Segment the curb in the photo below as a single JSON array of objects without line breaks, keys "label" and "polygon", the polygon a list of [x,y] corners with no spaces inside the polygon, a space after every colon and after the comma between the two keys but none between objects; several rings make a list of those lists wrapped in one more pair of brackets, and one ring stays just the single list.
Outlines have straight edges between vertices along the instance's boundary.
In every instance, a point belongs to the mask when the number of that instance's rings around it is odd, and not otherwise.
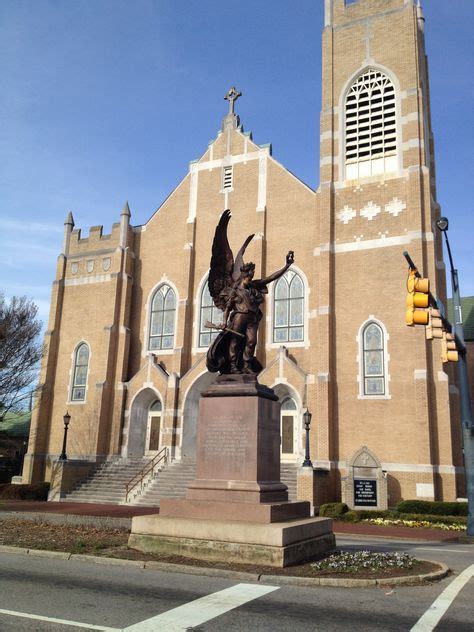
[{"label": "curb", "polygon": [[405,576],[389,578],[367,579],[337,578],[323,577],[319,578],[301,577],[262,575],[259,577],[259,581],[289,585],[293,585],[309,587],[321,586],[330,587],[334,587],[355,588],[380,586],[385,587],[411,585],[419,585],[439,580],[447,576],[450,571],[449,567],[442,563],[416,558],[420,561],[427,561],[437,564],[440,568],[434,572],[419,575]]},{"label": "curb", "polygon": [[433,572],[419,575],[374,579],[331,578],[327,577],[305,577],[257,574],[247,572],[153,561],[141,561],[81,554],[73,554],[65,552],[0,545],[0,553],[10,553],[35,557],[40,557],[79,561],[115,566],[125,566],[167,572],[171,572],[214,577],[221,577],[230,579],[307,587],[323,586],[328,587],[360,588],[361,587],[418,585],[439,580],[447,576],[450,571],[449,567],[440,562],[418,558],[421,562],[426,561],[437,564],[440,568]]}]

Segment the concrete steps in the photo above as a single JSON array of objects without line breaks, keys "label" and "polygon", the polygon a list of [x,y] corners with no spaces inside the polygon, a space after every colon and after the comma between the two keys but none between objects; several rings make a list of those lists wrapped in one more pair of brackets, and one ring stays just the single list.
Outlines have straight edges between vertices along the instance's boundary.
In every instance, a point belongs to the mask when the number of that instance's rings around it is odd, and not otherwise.
[{"label": "concrete steps", "polygon": [[143,458],[134,460],[126,459],[116,459],[112,461],[108,461],[98,468],[95,472],[79,485],[63,499],[66,502],[74,502],[104,504],[119,504],[125,501],[125,485],[148,463],[149,459]]},{"label": "concrete steps", "polygon": [[[180,498],[184,497],[188,485],[195,478],[196,472],[196,467],[194,463],[184,463],[176,462],[169,465],[156,475],[141,495],[138,496],[130,503],[136,505],[159,506],[160,498]],[[281,480],[288,486],[289,500],[296,500],[296,487],[297,465],[292,463],[281,463]]]},{"label": "concrete steps", "polygon": [[280,468],[280,474],[282,482],[287,485],[288,489],[289,500],[296,501],[297,491],[297,469],[298,465],[294,463],[281,463]]},{"label": "concrete steps", "polygon": [[137,505],[158,506],[161,498],[177,498],[184,497],[187,487],[192,480],[194,480],[196,473],[196,465],[193,463],[188,463],[174,462],[167,466],[160,472],[156,474],[154,478],[143,492],[133,500],[131,504]]},{"label": "concrete steps", "polygon": [[[125,502],[125,486],[150,460],[146,458],[136,460],[120,459],[106,462],[96,470],[93,474],[62,500],[68,502],[74,502],[102,504],[119,504]],[[196,467],[194,463],[188,463],[174,462],[157,472],[141,493],[131,498],[130,505],[159,506],[160,498],[177,498],[184,497],[188,485],[196,476]],[[289,500],[296,500],[296,480],[297,466],[292,463],[281,463],[281,480],[288,486]]]}]

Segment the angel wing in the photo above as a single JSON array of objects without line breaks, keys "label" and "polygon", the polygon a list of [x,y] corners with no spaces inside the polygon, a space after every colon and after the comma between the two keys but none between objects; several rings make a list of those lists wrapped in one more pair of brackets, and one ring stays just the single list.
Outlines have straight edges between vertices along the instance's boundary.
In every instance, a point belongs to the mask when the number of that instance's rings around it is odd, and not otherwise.
[{"label": "angel wing", "polygon": [[232,277],[234,282],[238,281],[241,273],[240,270],[243,264],[243,256],[248,245],[255,235],[249,235],[240,249],[235,259]]},{"label": "angel wing", "polygon": [[238,253],[234,263],[233,254],[228,241],[227,232],[227,227],[232,213],[227,209],[222,214],[216,228],[212,248],[212,253],[208,283],[209,292],[216,306],[221,310],[225,310],[228,295],[234,283],[237,282],[240,276],[240,268],[243,263],[243,255],[248,244],[255,235],[250,235],[245,241]]},{"label": "angel wing", "polygon": [[232,251],[230,248],[227,236],[227,226],[231,217],[230,210],[225,210],[222,214],[215,231],[212,248],[212,254],[208,282],[209,291],[215,305],[221,310],[225,310],[225,294],[224,290],[230,289],[233,282],[232,275],[234,267],[234,260]]}]

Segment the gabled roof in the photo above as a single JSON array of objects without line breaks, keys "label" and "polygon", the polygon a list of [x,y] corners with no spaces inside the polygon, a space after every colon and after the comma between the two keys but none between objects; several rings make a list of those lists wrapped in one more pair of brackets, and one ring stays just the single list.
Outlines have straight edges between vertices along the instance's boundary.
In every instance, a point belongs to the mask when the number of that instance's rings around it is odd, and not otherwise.
[{"label": "gabled roof", "polygon": [[[244,132],[243,126],[240,125],[232,130],[235,133],[246,139],[249,146],[253,151],[266,150],[271,161],[280,168],[285,171],[302,186],[313,194],[316,192],[307,184],[292,172],[279,162],[272,157],[272,147],[270,143],[258,144],[253,141],[251,132]],[[209,156],[211,148],[214,144],[221,140],[224,130],[218,130],[216,137],[209,142],[207,148],[199,158],[189,161],[188,165],[193,165],[199,163],[204,160],[209,160]],[[179,182],[176,186],[162,202],[144,224],[148,224],[161,209],[166,202],[183,183],[189,176],[189,171]],[[134,226],[134,228],[139,229],[140,225]]]}]

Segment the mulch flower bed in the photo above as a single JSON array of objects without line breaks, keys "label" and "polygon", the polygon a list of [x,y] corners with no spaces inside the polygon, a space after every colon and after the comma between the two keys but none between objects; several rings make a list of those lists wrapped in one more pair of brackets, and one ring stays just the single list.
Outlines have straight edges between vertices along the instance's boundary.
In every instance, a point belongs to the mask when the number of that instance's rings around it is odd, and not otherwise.
[{"label": "mulch flower bed", "polygon": [[128,548],[127,543],[129,534],[126,530],[64,524],[51,524],[40,522],[8,519],[0,521],[0,545],[8,545],[34,549],[50,550],[142,561],[154,561],[205,568],[212,568],[246,572],[261,575],[283,575],[301,577],[330,577],[371,579],[396,577],[428,573],[438,568],[436,564],[415,560],[407,555],[398,553],[377,554],[366,552],[338,553],[319,562],[311,562],[283,568],[277,568],[259,565],[219,562],[193,559],[175,555],[147,554]]}]

